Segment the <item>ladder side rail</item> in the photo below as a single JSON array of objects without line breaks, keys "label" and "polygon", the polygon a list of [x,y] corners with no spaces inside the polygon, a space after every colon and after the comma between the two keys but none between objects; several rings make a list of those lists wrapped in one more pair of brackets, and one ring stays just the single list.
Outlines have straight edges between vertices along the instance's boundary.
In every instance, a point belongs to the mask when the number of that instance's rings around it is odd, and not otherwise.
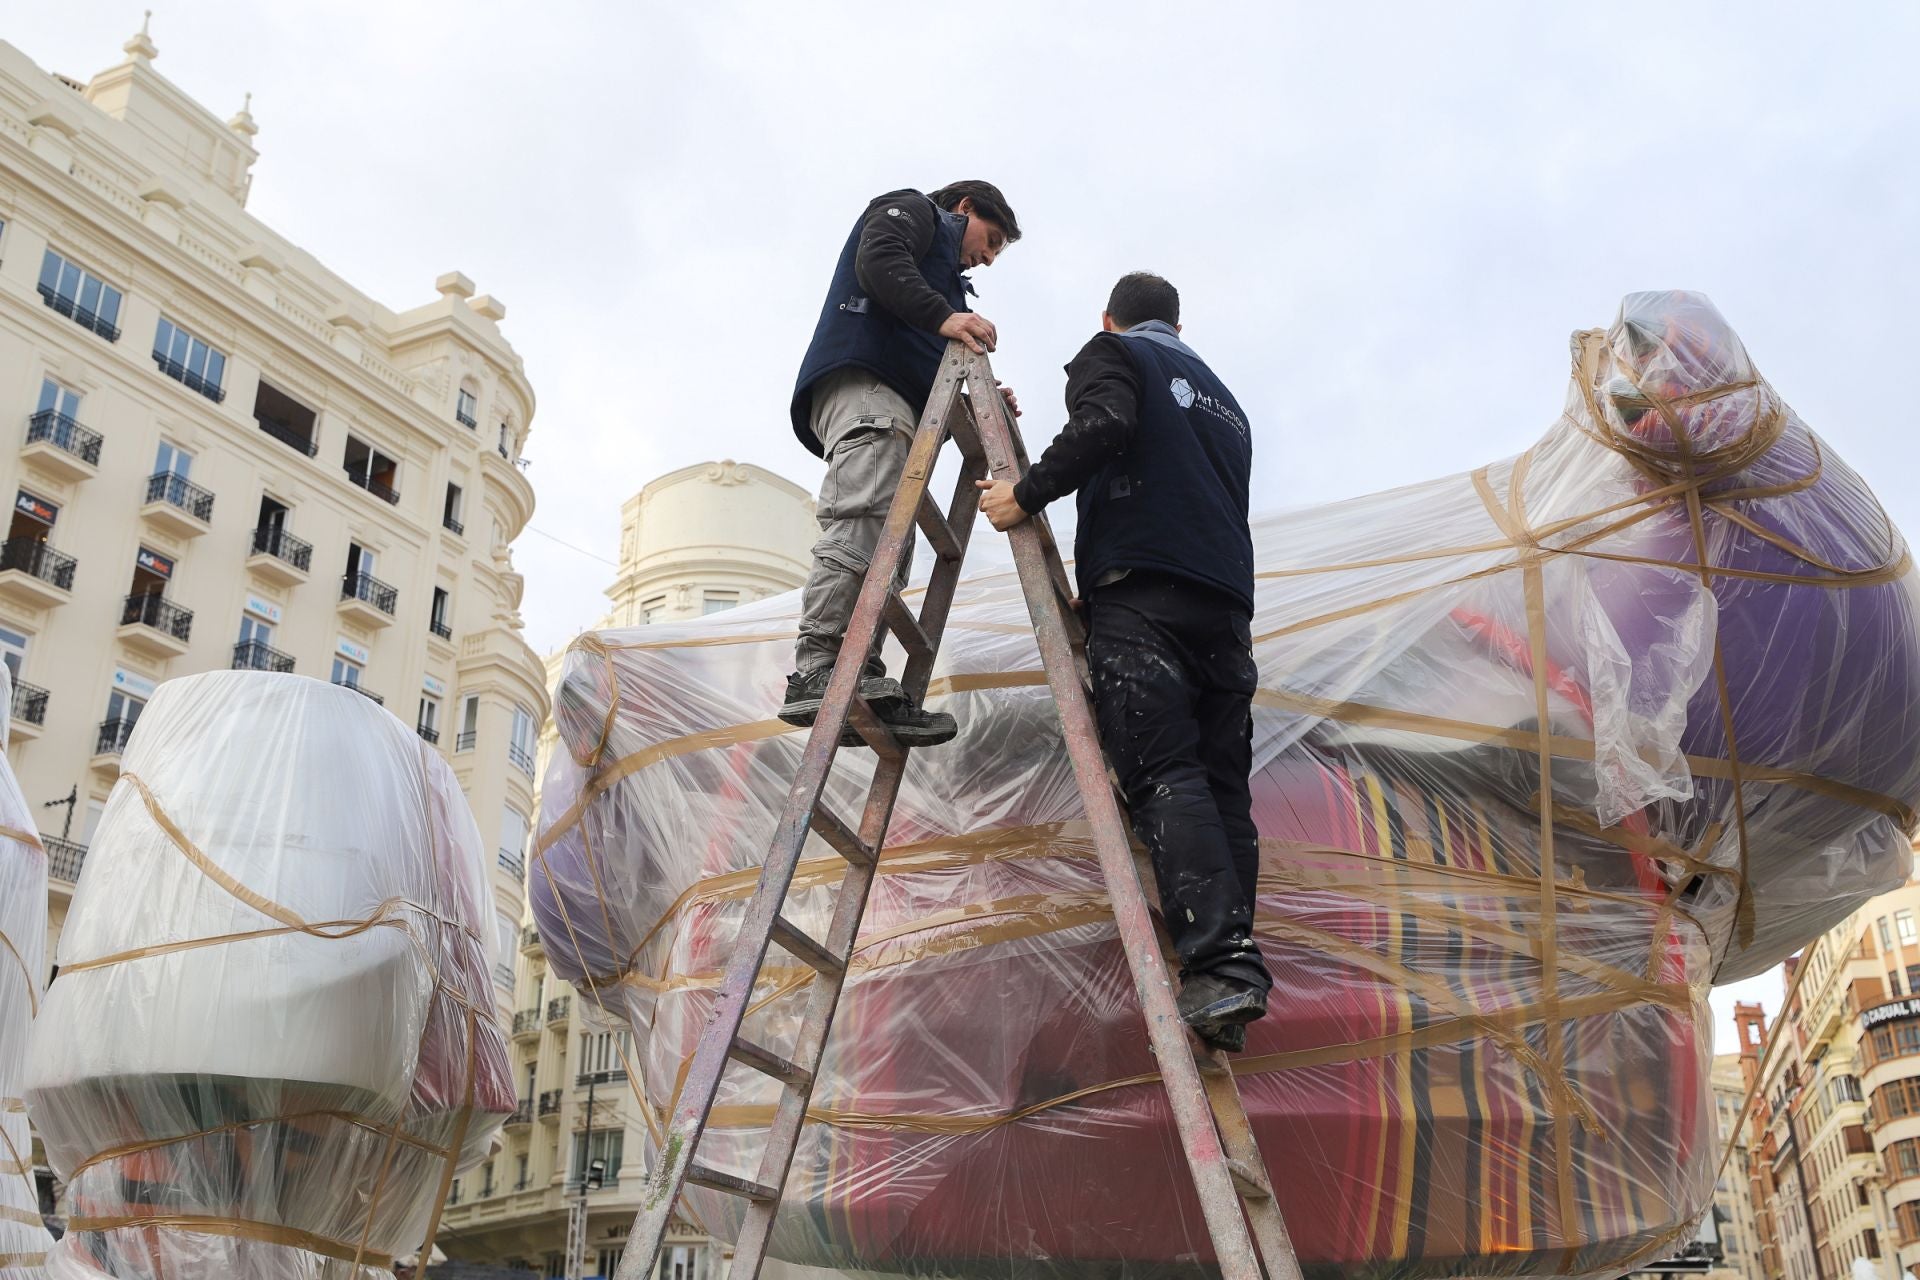
[{"label": "ladder side rail", "polygon": [[[1036,515],[1008,532],[1065,742],[1085,806],[1125,954],[1142,1006],[1149,1036],[1224,1280],[1262,1280],[1262,1274],[1200,1076],[1187,1026],[1180,1018],[1132,857],[1130,838],[1110,785],[1094,719],[1078,676],[1067,626]],[[975,404],[975,417],[994,479],[1019,479],[1015,430],[997,396]],[[994,386],[987,361],[975,354],[973,386]]]},{"label": "ladder side rail", "polygon": [[[928,414],[916,432],[905,468],[842,642],[842,647],[770,845],[770,852],[743,920],[719,991],[699,1041],[639,1209],[615,1280],[645,1280],[662,1244],[702,1134],[771,939],[773,923],[782,907],[856,696],[862,668],[882,625],[885,602],[914,524],[919,498],[944,439],[938,415]],[[958,397],[961,371],[955,368],[933,392],[943,408]],[[875,783],[890,775],[896,788],[899,775],[882,755]],[[863,818],[862,835],[876,851],[881,841]],[[893,800],[890,795],[879,819],[883,825]]]}]

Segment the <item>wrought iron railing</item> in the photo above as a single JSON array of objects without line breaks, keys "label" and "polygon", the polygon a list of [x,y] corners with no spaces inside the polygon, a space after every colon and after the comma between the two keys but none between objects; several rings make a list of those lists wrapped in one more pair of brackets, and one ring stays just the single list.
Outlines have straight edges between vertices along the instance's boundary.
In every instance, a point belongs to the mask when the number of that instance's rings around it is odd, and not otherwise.
[{"label": "wrought iron railing", "polygon": [[570,1009],[570,997],[561,997],[549,1000],[546,1009],[546,1016],[549,1023],[561,1020],[567,1017]]},{"label": "wrought iron railing", "polygon": [[262,431],[309,457],[317,456],[318,443],[311,432],[304,434],[288,424],[264,415],[256,415],[256,421]]},{"label": "wrought iron railing", "polygon": [[64,590],[71,590],[77,559],[58,551],[39,539],[21,537],[9,539],[0,544],[0,570],[18,570]]},{"label": "wrought iron railing", "polygon": [[158,472],[150,477],[145,501],[149,503],[162,502],[185,511],[202,521],[210,521],[215,498],[213,493],[190,482],[183,476],[170,472]]},{"label": "wrought iron railing", "polygon": [[70,318],[83,327],[112,342],[117,342],[122,332],[105,318],[80,305],[72,298],[59,293],[46,285],[40,284],[38,291],[45,304],[57,313]]},{"label": "wrought iron railing", "polygon": [[231,668],[238,670],[253,670],[280,673],[291,673],[294,669],[295,661],[293,657],[258,640],[250,640],[236,643]]},{"label": "wrought iron railing", "polygon": [[440,736],[438,730],[432,727],[419,724],[416,728],[418,736],[430,745],[437,745]]},{"label": "wrought iron railing", "polygon": [[133,719],[122,716],[104,721],[100,725],[97,734],[95,755],[116,755],[123,752],[136,724]]},{"label": "wrought iron railing", "polygon": [[442,619],[430,619],[430,631],[436,636],[445,640],[452,640],[452,631],[450,625]]},{"label": "wrought iron railing", "polygon": [[82,426],[70,416],[51,409],[43,409],[30,416],[26,443],[31,444],[45,441],[91,465],[98,465],[103,439],[99,433]]},{"label": "wrought iron railing", "polygon": [[391,615],[395,614],[397,602],[397,589],[363,572],[359,573],[349,573],[343,576],[342,599],[357,599],[371,604],[381,612]]},{"label": "wrought iron railing", "polygon": [[192,611],[177,605],[158,594],[134,594],[128,596],[124,603],[120,625],[142,625],[184,642],[189,641],[193,617]]},{"label": "wrought iron railing", "polygon": [[378,705],[384,705],[384,700],[382,696],[369,690],[358,684],[347,680],[335,680],[331,683],[350,689]]},{"label": "wrought iron railing", "polygon": [[535,773],[535,763],[533,755],[518,744],[510,743],[508,750],[510,761],[531,779]]},{"label": "wrought iron railing", "polygon": [[11,718],[39,726],[44,726],[47,702],[50,695],[47,689],[24,682],[14,682],[12,690],[10,712]]},{"label": "wrought iron railing", "polygon": [[310,566],[312,548],[310,544],[290,534],[282,527],[274,525],[262,525],[255,528],[252,548],[253,552],[270,555],[304,572],[308,570]]},{"label": "wrought iron railing", "polygon": [[78,881],[88,849],[88,845],[63,838],[47,836],[43,834],[41,840],[48,856],[48,874],[51,879],[71,883]]},{"label": "wrought iron railing", "polygon": [[209,379],[170,357],[156,351],[153,356],[159,370],[216,403],[224,401],[226,392],[218,381]]},{"label": "wrought iron railing", "polygon": [[541,1117],[557,1114],[560,1110],[562,1102],[562,1090],[551,1090],[541,1093],[538,1102],[538,1112]]},{"label": "wrought iron railing", "polygon": [[459,753],[472,750],[476,744],[477,736],[477,731],[466,731],[457,735],[455,742],[455,752]]},{"label": "wrought iron railing", "polygon": [[459,536],[464,536],[464,527],[462,522],[451,516],[444,516],[443,521],[443,527]]},{"label": "wrought iron railing", "polygon": [[366,470],[347,467],[346,472],[351,483],[366,490],[390,504],[397,504],[400,496],[398,491],[374,477]]}]

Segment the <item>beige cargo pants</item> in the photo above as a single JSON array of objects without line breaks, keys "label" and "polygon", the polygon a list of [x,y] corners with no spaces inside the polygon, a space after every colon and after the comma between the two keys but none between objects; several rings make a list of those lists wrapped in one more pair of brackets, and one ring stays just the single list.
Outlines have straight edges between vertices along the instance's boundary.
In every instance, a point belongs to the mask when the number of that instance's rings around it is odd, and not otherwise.
[{"label": "beige cargo pants", "polygon": [[[804,589],[795,667],[803,675],[834,664],[870,561],[904,470],[918,418],[906,400],[868,371],[849,368],[829,375],[813,388],[810,427],[826,453],[827,471],[816,506],[822,538],[812,547],[813,565]],[[912,531],[895,587],[905,587],[912,559]],[[875,678],[884,674],[877,643],[866,664],[866,675]]]}]

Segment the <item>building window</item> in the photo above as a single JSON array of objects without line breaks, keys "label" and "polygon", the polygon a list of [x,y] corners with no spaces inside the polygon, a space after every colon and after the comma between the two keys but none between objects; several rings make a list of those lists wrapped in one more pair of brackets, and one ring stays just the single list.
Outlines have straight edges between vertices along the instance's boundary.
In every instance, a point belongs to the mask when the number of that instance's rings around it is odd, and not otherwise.
[{"label": "building window", "polygon": [[1915,1020],[1881,1024],[1869,1030],[1866,1035],[1865,1056],[1869,1065],[1896,1058],[1920,1055],[1920,1023]]},{"label": "building window", "polygon": [[1891,1081],[1875,1089],[1872,1100],[1872,1108],[1876,1121],[1883,1124],[1892,1120],[1915,1114],[1920,1114],[1920,1076]]},{"label": "building window", "polygon": [[572,1180],[576,1188],[584,1181],[589,1162],[596,1159],[604,1162],[604,1185],[610,1186],[618,1179],[624,1144],[624,1128],[594,1130],[592,1134],[575,1134],[573,1143]]},{"label": "building window", "polygon": [[1889,998],[1898,998],[1904,994],[1901,983],[1901,976],[1898,970],[1889,970],[1886,975],[1886,984]]},{"label": "building window", "polygon": [[82,398],[81,394],[66,387],[50,378],[44,378],[36,414],[51,414],[70,423],[77,423]]},{"label": "building window", "polygon": [[524,706],[516,705],[508,749],[510,762],[531,778],[535,771],[535,743],[536,727],[531,713]]},{"label": "building window", "polygon": [[308,457],[317,456],[317,415],[313,410],[262,380],[258,385],[253,415],[262,431]]},{"label": "building window", "polygon": [[29,642],[29,637],[25,635],[0,626],[0,662],[3,662],[13,682],[17,687]]},{"label": "building window", "polygon": [[530,1183],[529,1166],[529,1156],[523,1153],[517,1157],[517,1174],[515,1190],[525,1190]]},{"label": "building window", "polygon": [[430,630],[437,636],[443,639],[451,639],[452,632],[448,618],[450,597],[446,588],[434,586],[430,614]]},{"label": "building window", "polygon": [[336,655],[332,661],[330,680],[337,685],[358,689],[363,671],[362,666],[342,656]]},{"label": "building window", "polygon": [[158,323],[154,342],[153,357],[162,372],[217,403],[224,399],[223,379],[227,356],[163,316]]},{"label": "building window", "polygon": [[1891,949],[1893,944],[1888,917],[1882,916],[1877,919],[1877,929],[1882,949],[1887,950]]},{"label": "building window", "polygon": [[1902,945],[1913,945],[1920,936],[1916,931],[1916,926],[1912,911],[1904,909],[1894,913],[1894,922],[1897,936]]},{"label": "building window", "polygon": [[349,434],[343,456],[343,467],[351,482],[391,504],[397,504],[400,495],[397,490],[397,461],[365,441]]},{"label": "building window", "polygon": [[477,739],[477,725],[480,701],[479,695],[465,695],[461,702],[460,723],[455,745],[456,753],[472,750]]},{"label": "building window", "polygon": [[585,1032],[581,1034],[579,1064],[576,1072],[580,1075],[621,1070],[633,1050],[631,1032]]},{"label": "building window", "polygon": [[503,422],[499,424],[497,449],[501,457],[511,460],[513,455],[510,451],[511,431],[507,423]]},{"label": "building window", "polygon": [[510,993],[514,984],[514,959],[518,935],[517,921],[501,912],[496,917],[498,948],[494,968],[495,987]]},{"label": "building window", "polygon": [[445,501],[443,511],[443,527],[458,535],[464,535],[464,527],[462,522],[463,506],[463,491],[459,485],[449,482],[446,487]]},{"label": "building window", "polygon": [[471,429],[477,429],[477,399],[472,391],[464,386],[459,389],[455,417],[461,424]]},{"label": "building window", "polygon": [[45,253],[37,291],[47,306],[109,341],[116,341],[121,333],[116,326],[122,298],[120,291],[106,284],[96,276],[69,262],[50,248]]},{"label": "building window", "polygon": [[738,593],[707,591],[703,595],[702,615],[711,615],[737,607],[741,601]]},{"label": "building window", "polygon": [[528,831],[528,819],[511,806],[503,806],[497,856],[498,864],[518,877],[524,872],[524,852]]},{"label": "building window", "polygon": [[658,596],[642,602],[642,624],[651,624],[658,620],[665,611],[666,603],[666,596]]},{"label": "building window", "polygon": [[1920,1201],[1908,1201],[1895,1207],[1894,1213],[1898,1232],[1898,1244],[1903,1246],[1920,1241]]},{"label": "building window", "polygon": [[429,696],[422,696],[419,703],[417,729],[419,736],[430,744],[437,744],[439,737],[438,725],[440,709],[439,700]]},{"label": "building window", "polygon": [[[598,1249],[598,1274],[604,1278],[614,1275],[624,1257],[624,1247],[609,1247]],[[695,1280],[690,1271],[683,1275],[677,1270],[668,1273],[668,1280]],[[679,1252],[678,1247],[672,1252]]]}]

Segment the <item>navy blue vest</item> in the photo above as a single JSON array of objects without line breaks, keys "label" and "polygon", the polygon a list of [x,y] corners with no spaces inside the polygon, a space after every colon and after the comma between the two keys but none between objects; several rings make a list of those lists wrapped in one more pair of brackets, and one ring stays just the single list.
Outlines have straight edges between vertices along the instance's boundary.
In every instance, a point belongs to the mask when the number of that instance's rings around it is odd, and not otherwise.
[{"label": "navy blue vest", "polygon": [[[810,428],[812,386],[826,375],[849,366],[869,370],[921,412],[935,379],[948,339],[904,323],[866,295],[858,281],[855,266],[860,233],[866,215],[863,211],[843,247],[809,347],[802,362],[790,408],[794,433],[813,454],[822,455],[822,447]],[[927,283],[957,310],[967,311],[966,294],[971,291],[960,265],[961,240],[967,217],[939,210],[933,245],[917,264]]]},{"label": "navy blue vest", "polygon": [[1150,322],[1118,335],[1141,383],[1138,422],[1131,446],[1080,488],[1075,546],[1076,572],[1083,597],[1092,593],[1100,576],[1117,569],[1151,570],[1172,574],[1213,588],[1253,609],[1253,555],[1248,521],[1251,448],[1249,423],[1229,391],[1196,354],[1175,336],[1171,326]]}]

